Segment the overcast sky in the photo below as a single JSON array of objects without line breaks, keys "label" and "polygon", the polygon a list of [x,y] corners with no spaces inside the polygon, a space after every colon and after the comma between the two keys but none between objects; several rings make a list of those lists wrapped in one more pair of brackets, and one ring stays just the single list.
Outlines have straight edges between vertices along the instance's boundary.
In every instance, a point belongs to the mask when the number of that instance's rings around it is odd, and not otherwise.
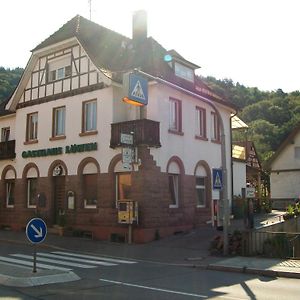
[{"label": "overcast sky", "polygon": [[[300,0],[294,0],[150,0],[91,0],[92,4],[91,15],[92,21],[118,32],[131,38],[132,13],[137,10],[144,9],[148,12],[148,35],[153,37],[168,50],[174,49],[188,60],[202,67],[196,73],[206,76],[210,75],[219,79],[228,78],[250,87],[257,87],[262,90],[275,90],[280,88],[287,92],[299,90],[300,50],[299,30],[300,26]],[[0,2],[0,36],[1,40],[0,55],[0,65],[8,68],[25,67],[31,54],[30,50],[57,30],[70,19],[78,14],[90,19],[89,0],[8,0]]]}]

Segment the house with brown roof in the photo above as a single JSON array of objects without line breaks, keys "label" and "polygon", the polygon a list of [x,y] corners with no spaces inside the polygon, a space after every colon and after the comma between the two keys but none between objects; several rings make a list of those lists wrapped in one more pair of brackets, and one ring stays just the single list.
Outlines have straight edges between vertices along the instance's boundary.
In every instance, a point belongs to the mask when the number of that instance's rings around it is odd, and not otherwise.
[{"label": "house with brown roof", "polygon": [[300,194],[300,124],[294,128],[285,140],[284,140],[268,162],[267,166],[270,172],[270,187],[271,193],[272,207],[276,209],[285,209],[290,204],[295,203],[295,199],[298,199]]},{"label": "house with brown roof", "polygon": [[[88,233],[97,239],[131,239],[135,242],[147,242],[158,236],[164,236],[196,227],[214,219],[213,203],[231,199],[231,165],[230,117],[237,110],[229,101],[214,94],[195,74],[197,65],[187,60],[175,51],[168,51],[153,38],[147,36],[147,21],[144,12],[137,12],[133,18],[133,36],[129,38],[81,17],[76,16],[34,48],[23,75],[13,95],[1,106],[0,121],[1,136],[0,151],[0,225],[18,230],[24,228],[30,218],[37,215],[44,219],[49,228],[59,225],[80,232]],[[228,177],[221,191],[213,189],[212,168],[223,168]],[[136,78],[130,94],[148,100],[147,105],[128,101],[125,78]]]}]

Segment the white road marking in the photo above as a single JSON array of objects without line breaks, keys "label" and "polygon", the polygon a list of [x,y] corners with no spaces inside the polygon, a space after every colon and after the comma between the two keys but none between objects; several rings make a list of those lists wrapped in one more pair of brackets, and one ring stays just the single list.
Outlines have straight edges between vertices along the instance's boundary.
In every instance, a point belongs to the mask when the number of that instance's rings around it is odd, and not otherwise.
[{"label": "white road marking", "polygon": [[145,286],[141,285],[133,284],[117,281],[110,280],[104,279],[98,279],[101,281],[109,283],[131,287],[139,288],[149,290],[168,293],[181,295],[194,297],[199,298],[207,298],[209,297],[204,295],[198,294],[189,293],[177,291],[165,289],[157,288],[149,286]]},{"label": "white road marking", "polygon": [[[52,263],[60,265],[64,265],[72,267],[87,268],[96,268],[96,266],[87,265],[76,263],[69,262],[65,261],[55,260],[56,259],[51,259],[40,257],[37,254],[37,261],[39,262],[43,261],[42,262]],[[28,255],[18,254],[12,254],[11,256],[28,259],[32,259],[32,256]]]},{"label": "white road marking", "polygon": [[106,266],[116,266],[117,264],[100,261],[84,259],[80,258],[72,257],[68,257],[65,255],[54,254],[48,253],[40,253],[40,251],[37,255],[38,257],[41,256],[46,257],[63,260],[70,261],[78,262],[82,263],[86,263],[90,264]]},{"label": "white road marking", "polygon": [[[0,256],[0,261],[3,261],[9,263],[15,264],[28,266],[32,266],[33,268],[33,262],[16,259],[7,257]],[[48,269],[52,270],[56,270],[67,271],[68,272],[72,270],[72,269],[55,266],[44,264],[37,263],[37,268]],[[32,255],[31,258],[32,260]]]},{"label": "white road marking", "polygon": [[103,257],[93,256],[86,255],[71,253],[59,251],[55,251],[51,253],[57,254],[66,255],[74,257],[77,257],[91,259],[102,261],[104,261],[116,263],[130,264],[134,264],[138,262],[127,260],[125,260],[110,258]]}]

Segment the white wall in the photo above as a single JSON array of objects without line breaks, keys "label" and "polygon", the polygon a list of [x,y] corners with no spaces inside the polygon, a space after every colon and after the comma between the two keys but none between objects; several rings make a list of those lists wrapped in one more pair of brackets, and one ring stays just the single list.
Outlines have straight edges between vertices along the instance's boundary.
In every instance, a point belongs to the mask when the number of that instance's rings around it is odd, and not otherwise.
[{"label": "white wall", "polygon": [[300,194],[300,158],[295,158],[295,147],[300,147],[300,131],[294,138],[292,143],[288,144],[281,152],[272,164],[272,171],[270,177],[271,196],[273,199],[278,198],[297,198]]},{"label": "white wall", "polygon": [[[194,171],[197,163],[201,160],[206,161],[211,169],[221,167],[221,145],[216,143],[211,142],[211,111],[214,111],[211,106],[196,98],[187,95],[174,89],[160,84],[149,86],[149,102],[147,108],[147,118],[160,122],[160,136],[162,148],[151,148],[151,153],[156,161],[162,172],[166,172],[168,160],[173,156],[179,156],[183,162],[185,169],[185,174],[190,175],[194,175]],[[168,132],[169,128],[169,97],[173,97],[182,101],[182,126],[183,136],[174,134]],[[230,133],[230,111],[221,106],[216,104],[223,120],[226,139],[226,158],[228,181],[228,195],[231,195],[231,156]],[[207,135],[208,141],[195,139],[195,109],[197,105],[206,109]]]},{"label": "white wall", "polygon": [[242,188],[246,188],[246,163],[244,162],[237,161],[233,160],[233,195],[236,196],[240,196],[242,195],[241,190]]}]

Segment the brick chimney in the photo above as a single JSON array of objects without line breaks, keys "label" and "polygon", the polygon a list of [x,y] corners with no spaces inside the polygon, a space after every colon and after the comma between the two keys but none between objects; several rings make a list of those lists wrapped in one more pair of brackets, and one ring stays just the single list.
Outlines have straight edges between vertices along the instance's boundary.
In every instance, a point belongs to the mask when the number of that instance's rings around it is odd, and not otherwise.
[{"label": "brick chimney", "polygon": [[134,44],[137,45],[147,39],[147,12],[144,10],[140,10],[133,13],[132,33],[132,39]]}]

